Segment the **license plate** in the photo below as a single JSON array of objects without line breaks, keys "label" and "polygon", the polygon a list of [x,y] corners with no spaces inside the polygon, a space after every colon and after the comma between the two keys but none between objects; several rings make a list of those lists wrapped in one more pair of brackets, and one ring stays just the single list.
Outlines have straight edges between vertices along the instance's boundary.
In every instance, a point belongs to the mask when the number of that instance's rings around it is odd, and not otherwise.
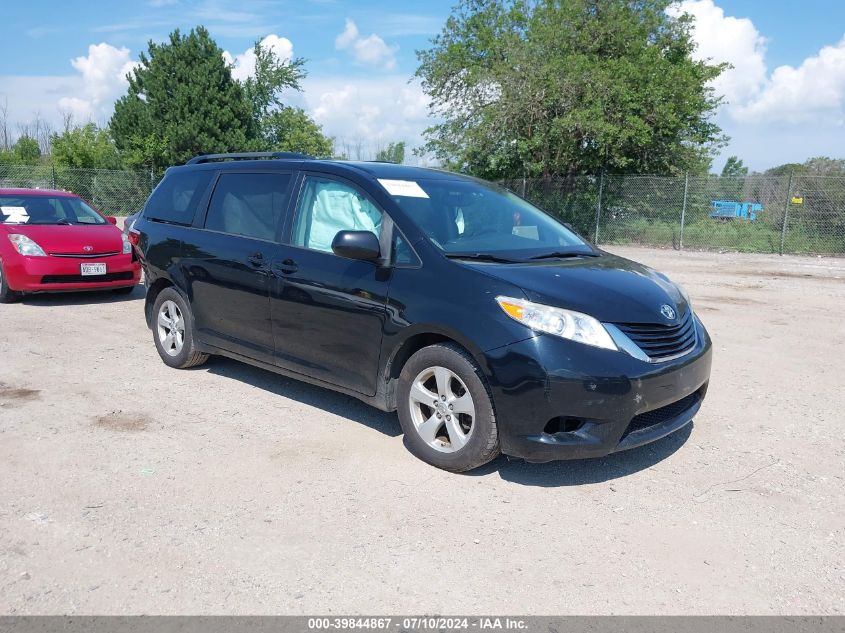
[{"label": "license plate", "polygon": [[80,274],[83,276],[88,276],[105,275],[107,271],[105,263],[81,263],[80,266]]}]

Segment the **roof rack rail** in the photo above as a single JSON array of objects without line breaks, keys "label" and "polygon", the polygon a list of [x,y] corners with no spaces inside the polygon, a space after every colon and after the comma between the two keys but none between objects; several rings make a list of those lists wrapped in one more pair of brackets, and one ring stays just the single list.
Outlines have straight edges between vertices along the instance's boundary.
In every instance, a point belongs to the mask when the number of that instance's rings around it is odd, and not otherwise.
[{"label": "roof rack rail", "polygon": [[270,158],[275,159],[313,159],[314,157],[306,154],[294,152],[244,152],[240,153],[226,153],[199,155],[192,158],[184,164],[189,165],[205,163],[217,160]]}]

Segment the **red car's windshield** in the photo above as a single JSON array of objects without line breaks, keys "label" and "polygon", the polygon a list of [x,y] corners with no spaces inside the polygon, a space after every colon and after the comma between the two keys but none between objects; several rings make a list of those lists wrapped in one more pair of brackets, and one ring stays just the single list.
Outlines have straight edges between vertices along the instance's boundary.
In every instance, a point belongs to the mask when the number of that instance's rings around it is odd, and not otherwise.
[{"label": "red car's windshield", "polygon": [[42,196],[0,195],[0,223],[5,224],[49,225],[68,224],[102,225],[107,223],[105,219],[82,200],[80,198],[63,196]]}]

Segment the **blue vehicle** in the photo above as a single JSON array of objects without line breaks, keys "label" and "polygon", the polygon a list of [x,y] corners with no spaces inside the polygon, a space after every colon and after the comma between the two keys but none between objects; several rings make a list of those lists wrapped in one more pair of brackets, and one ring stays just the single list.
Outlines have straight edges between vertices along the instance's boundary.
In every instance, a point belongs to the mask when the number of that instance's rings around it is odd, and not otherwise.
[{"label": "blue vehicle", "polygon": [[710,218],[726,220],[739,219],[748,220],[752,222],[756,221],[757,215],[763,211],[763,207],[760,203],[728,201],[722,200],[715,200],[711,202],[711,211],[709,215]]}]

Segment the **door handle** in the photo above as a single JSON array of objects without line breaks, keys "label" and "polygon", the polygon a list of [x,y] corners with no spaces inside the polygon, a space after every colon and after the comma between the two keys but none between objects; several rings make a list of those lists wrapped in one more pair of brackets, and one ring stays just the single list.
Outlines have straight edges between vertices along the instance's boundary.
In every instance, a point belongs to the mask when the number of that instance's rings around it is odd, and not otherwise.
[{"label": "door handle", "polygon": [[290,259],[286,259],[279,263],[274,266],[275,270],[284,274],[290,274],[295,273],[298,269],[298,264],[294,260]]},{"label": "door handle", "polygon": [[256,252],[247,258],[248,263],[255,267],[260,267],[264,265],[264,258],[262,252]]}]

